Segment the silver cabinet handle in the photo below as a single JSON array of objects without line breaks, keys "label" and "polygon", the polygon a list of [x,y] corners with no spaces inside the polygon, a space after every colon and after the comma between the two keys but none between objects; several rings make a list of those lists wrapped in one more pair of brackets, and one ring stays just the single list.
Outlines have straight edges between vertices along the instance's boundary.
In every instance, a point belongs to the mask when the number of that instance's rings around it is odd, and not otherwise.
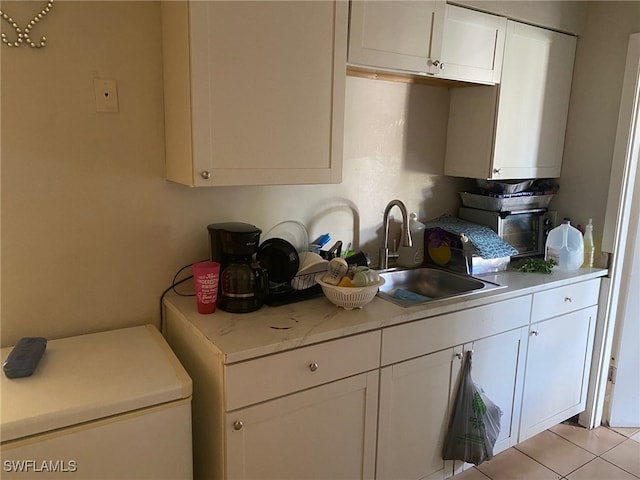
[{"label": "silver cabinet handle", "polygon": [[233,423],[233,429],[237,431],[242,429],[243,427],[243,422],[238,420]]},{"label": "silver cabinet handle", "polygon": [[565,297],[564,300],[565,303],[570,303],[572,302],[572,298],[570,297]]},{"label": "silver cabinet handle", "polygon": [[533,336],[538,336],[539,334],[539,332],[534,330],[532,330],[530,334]]},{"label": "silver cabinet handle", "polygon": [[309,368],[311,372],[314,372],[318,370],[319,366],[316,362],[313,362],[309,364]]},{"label": "silver cabinet handle", "polygon": [[432,65],[442,70],[445,68],[445,64],[441,62],[438,60],[434,60],[432,63]]},{"label": "silver cabinet handle", "polygon": [[472,355],[474,351],[472,348],[471,350],[467,350],[461,353],[456,353],[455,356],[458,360],[462,360],[464,358],[465,354],[467,351],[471,352]]},{"label": "silver cabinet handle", "polygon": [[493,173],[498,174],[502,173],[501,172],[501,169],[499,168],[495,168],[493,171]]},{"label": "silver cabinet handle", "polygon": [[201,177],[204,179],[210,179],[211,175],[212,174],[208,171],[202,171],[201,173]]}]

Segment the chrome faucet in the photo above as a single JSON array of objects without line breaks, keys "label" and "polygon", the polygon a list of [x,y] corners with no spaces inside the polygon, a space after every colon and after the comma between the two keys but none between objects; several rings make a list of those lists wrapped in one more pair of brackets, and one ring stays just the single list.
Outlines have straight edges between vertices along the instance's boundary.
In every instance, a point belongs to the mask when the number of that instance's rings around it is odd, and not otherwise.
[{"label": "chrome faucet", "polygon": [[409,216],[406,207],[402,201],[395,199],[388,203],[384,211],[383,218],[383,234],[382,245],[379,252],[379,258],[378,269],[384,269],[388,268],[389,258],[397,258],[397,252],[390,253],[388,247],[389,213],[393,206],[399,207],[403,218],[401,234],[401,246],[408,247],[412,247],[412,240],[409,228]]}]

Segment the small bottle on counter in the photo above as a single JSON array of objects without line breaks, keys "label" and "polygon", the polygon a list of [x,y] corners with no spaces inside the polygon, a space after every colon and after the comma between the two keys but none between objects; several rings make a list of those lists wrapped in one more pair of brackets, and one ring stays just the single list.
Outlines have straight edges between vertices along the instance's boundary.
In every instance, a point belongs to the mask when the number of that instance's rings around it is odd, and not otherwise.
[{"label": "small bottle on counter", "polygon": [[422,265],[424,258],[424,239],[425,225],[417,220],[417,215],[411,212],[410,217],[409,229],[411,234],[412,243],[412,247],[399,247],[398,252],[398,259],[397,261],[399,265],[410,268]]},{"label": "small bottle on counter", "polygon": [[583,242],[584,240],[584,260],[583,267],[591,268],[594,264],[594,257],[595,249],[593,237],[593,228],[592,219],[588,219],[588,223],[585,227]]}]

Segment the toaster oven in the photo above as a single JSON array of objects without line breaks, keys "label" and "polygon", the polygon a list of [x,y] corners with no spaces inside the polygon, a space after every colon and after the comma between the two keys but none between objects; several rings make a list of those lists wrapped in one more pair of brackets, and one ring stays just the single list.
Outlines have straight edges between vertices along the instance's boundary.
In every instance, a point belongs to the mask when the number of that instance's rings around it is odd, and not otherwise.
[{"label": "toaster oven", "polygon": [[460,219],[487,226],[497,233],[503,240],[513,246],[518,252],[513,258],[543,255],[547,236],[550,230],[556,225],[556,212],[543,208],[514,211],[500,212],[484,210],[467,207],[460,207],[459,212]]}]

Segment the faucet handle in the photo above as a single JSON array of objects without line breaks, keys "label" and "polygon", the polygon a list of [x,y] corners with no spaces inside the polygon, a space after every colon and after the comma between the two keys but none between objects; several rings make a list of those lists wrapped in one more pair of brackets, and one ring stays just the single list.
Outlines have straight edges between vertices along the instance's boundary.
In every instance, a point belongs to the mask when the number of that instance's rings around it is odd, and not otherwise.
[{"label": "faucet handle", "polygon": [[397,260],[399,256],[397,241],[395,238],[393,241],[393,249],[387,249],[387,255],[386,253],[387,262],[387,266],[389,266],[388,263],[389,260]]}]

